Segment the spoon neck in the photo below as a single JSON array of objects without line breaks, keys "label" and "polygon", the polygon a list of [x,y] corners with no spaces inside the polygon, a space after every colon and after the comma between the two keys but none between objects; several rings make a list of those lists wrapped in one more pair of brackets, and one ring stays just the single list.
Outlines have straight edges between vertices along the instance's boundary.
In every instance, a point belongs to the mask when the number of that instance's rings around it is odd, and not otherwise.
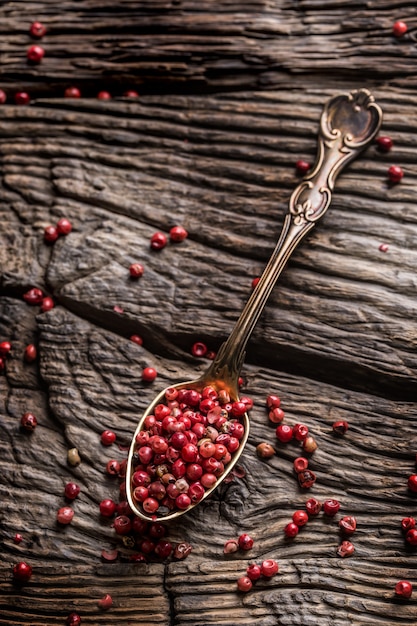
[{"label": "spoon neck", "polygon": [[231,385],[237,387],[238,380],[244,360],[246,345],[276,283],[289,258],[299,242],[314,225],[314,222],[298,220],[290,213],[285,218],[280,238],[261,276],[228,338],[222,345],[209,369],[209,375],[216,379],[226,380]]}]

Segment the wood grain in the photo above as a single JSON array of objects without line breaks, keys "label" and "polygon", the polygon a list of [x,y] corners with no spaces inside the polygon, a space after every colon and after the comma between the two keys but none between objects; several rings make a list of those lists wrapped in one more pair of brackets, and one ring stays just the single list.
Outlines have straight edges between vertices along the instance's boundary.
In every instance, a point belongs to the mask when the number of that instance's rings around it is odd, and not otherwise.
[{"label": "wood grain", "polygon": [[[83,626],[235,626],[240,623],[261,626],[398,626],[416,622],[416,600],[398,601],[392,589],[401,578],[417,584],[414,548],[405,543],[400,519],[417,514],[415,495],[407,489],[407,477],[415,471],[417,394],[416,309],[417,178],[415,96],[415,7],[410,2],[341,2],[192,1],[86,2],[24,2],[9,2],[0,8],[2,42],[0,78],[10,103],[16,90],[29,89],[32,106],[0,106],[0,340],[11,340],[13,348],[0,379],[0,606],[1,626],[62,626],[71,611],[80,612]],[[338,179],[330,211],[290,260],[247,347],[244,393],[254,398],[249,440],[242,458],[243,476],[225,484],[212,498],[167,528],[171,542],[189,541],[194,549],[185,561],[131,563],[131,553],[98,510],[104,497],[119,498],[119,481],[106,476],[105,465],[110,458],[123,460],[138,419],[155,394],[173,381],[192,379],[209,362],[191,357],[191,344],[201,339],[214,351],[227,336],[277,240],[291,192],[300,180],[294,168],[299,157],[314,161],[320,112],[327,97],[363,86],[371,88],[384,113],[382,132],[394,139],[393,151],[384,155],[373,145]],[[300,490],[292,467],[301,446],[278,444],[265,408],[265,396],[272,392],[280,394],[287,424],[306,423],[319,445],[309,462],[318,479],[312,490]],[[341,513],[334,520],[319,514],[290,542],[282,532],[292,515],[311,496],[340,499]],[[275,557],[281,570],[274,579],[258,581],[250,594],[238,594],[235,583],[249,563]],[[37,18],[48,26],[45,61],[37,67],[26,64],[29,24]],[[358,522],[352,558],[337,557],[339,516],[354,515]],[[150,235],[182,223],[190,233],[187,240],[154,253],[149,246]],[[56,511],[65,504],[63,488],[71,479],[81,486],[73,522],[65,528],[56,523]],[[117,97],[131,87],[141,90],[140,100],[55,97],[74,83],[89,97],[106,87]],[[43,242],[43,228],[64,216],[72,221],[73,231],[50,247]],[[46,313],[25,304],[21,295],[35,286],[54,298],[57,307]],[[223,543],[243,532],[251,533],[256,543],[250,552],[223,555]],[[11,566],[22,559],[33,565],[33,578],[23,587],[12,583]],[[23,433],[18,424],[24,411],[33,411],[40,422],[34,433]],[[254,450],[261,441],[273,443],[278,454],[262,462]],[[387,168],[398,163],[406,173],[400,185],[388,185]],[[399,18],[408,22],[409,32],[402,40],[391,36],[392,23]],[[109,448],[100,445],[100,433],[109,427],[117,433],[117,443]],[[22,361],[26,344],[37,344],[40,358],[33,364]],[[151,364],[159,375],[151,386],[141,382],[141,369]],[[139,281],[128,278],[131,262],[142,262],[146,271]],[[344,438],[334,436],[331,424],[341,418],[350,423]],[[79,449],[82,464],[72,468],[66,461],[70,447]],[[97,604],[109,592],[115,605],[106,613]],[[115,562],[104,562],[101,552],[118,550]],[[132,333],[143,335],[143,347],[128,340]]]}]

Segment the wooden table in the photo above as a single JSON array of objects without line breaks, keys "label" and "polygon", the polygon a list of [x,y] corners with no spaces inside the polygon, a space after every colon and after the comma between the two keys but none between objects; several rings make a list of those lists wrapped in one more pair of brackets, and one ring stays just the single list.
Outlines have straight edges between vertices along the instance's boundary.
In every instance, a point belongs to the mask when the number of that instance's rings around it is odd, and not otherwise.
[{"label": "wooden table", "polygon": [[[1,195],[1,265],[0,340],[12,343],[1,385],[1,625],[60,626],[74,610],[85,625],[268,626],[393,626],[417,623],[416,550],[405,542],[400,519],[417,514],[416,495],[407,489],[407,478],[416,471],[417,357],[416,305],[417,223],[416,11],[413,2],[212,1],[75,2],[45,2],[5,2],[0,9],[2,36],[0,83],[9,99],[0,109]],[[370,88],[385,115],[381,132],[395,142],[390,153],[381,153],[374,144],[340,176],[329,212],[295,254],[277,286],[247,348],[243,392],[254,399],[249,440],[242,459],[243,472],[202,505],[168,527],[172,543],[191,542],[193,549],[187,559],[136,563],[97,507],[104,497],[118,498],[119,483],[105,474],[108,459],[122,459],[142,411],[161,388],[205,370],[208,360],[191,357],[191,345],[200,340],[215,352],[233,326],[278,237],[290,195],[300,179],[294,168],[299,158],[314,162],[319,118],[327,98],[362,87]],[[319,445],[309,462],[318,479],[310,491],[298,488],[292,460],[302,453],[299,444],[279,445],[264,404],[269,393],[280,395],[286,423],[305,422]],[[337,518],[314,517],[293,540],[285,539],[284,526],[309,497],[341,500]],[[236,582],[250,564],[267,558],[279,561],[279,575],[258,581],[248,594],[237,593]],[[343,514],[356,516],[355,553],[347,559],[338,557],[338,520]],[[41,65],[27,65],[28,29],[34,19],[45,23],[49,31],[40,43],[46,52]],[[189,239],[156,252],[149,248],[150,235],[178,224],[188,229]],[[55,512],[64,505],[63,488],[71,480],[81,485],[71,525],[57,525]],[[51,246],[44,243],[43,229],[63,216],[71,220],[74,230]],[[22,295],[34,286],[54,298],[56,307],[47,312],[26,304]],[[223,555],[224,541],[248,532],[255,540],[252,551]],[[33,576],[25,586],[12,583],[12,566],[21,560],[33,565]],[[403,578],[416,584],[414,596],[406,602],[394,598],[394,584]],[[273,443],[278,453],[268,461],[259,460],[254,449],[262,441]],[[34,412],[39,424],[32,434],[19,429],[21,414]],[[402,166],[405,178],[397,185],[388,184],[387,171],[391,164]],[[102,447],[99,436],[104,429],[115,430],[119,446]],[[143,366],[155,366],[159,376],[150,386],[140,380]],[[24,89],[32,96],[31,106],[15,106],[13,95]],[[129,264],[142,262],[146,273],[137,281],[129,279]],[[38,346],[38,360],[30,364],[22,360],[26,344]],[[401,39],[392,36],[392,24],[403,19],[410,29]],[[332,423],[344,419],[350,424],[345,437],[334,436]],[[67,451],[76,446],[82,461],[76,468],[67,464]],[[82,99],[62,98],[66,87],[79,87]],[[96,604],[108,592],[114,607],[104,612]],[[101,551],[118,549],[118,560],[105,563]],[[95,98],[104,88],[116,97],[107,101]],[[121,97],[128,88],[140,91],[139,99]],[[131,334],[143,336],[143,347],[130,341]]]}]

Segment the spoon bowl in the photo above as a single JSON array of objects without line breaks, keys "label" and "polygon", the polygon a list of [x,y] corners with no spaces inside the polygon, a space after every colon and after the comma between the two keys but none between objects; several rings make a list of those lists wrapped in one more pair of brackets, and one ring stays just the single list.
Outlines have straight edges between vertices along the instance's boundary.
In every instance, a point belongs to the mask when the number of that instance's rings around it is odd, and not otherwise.
[{"label": "spoon bowl", "polygon": [[[180,382],[161,391],[145,411],[134,433],[128,456],[126,479],[127,498],[132,511],[146,521],[170,521],[191,510],[210,495],[232,470],[242,453],[249,435],[249,419],[246,405],[239,400],[238,379],[244,360],[246,345],[276,282],[291,255],[303,238],[325,213],[330,204],[335,179],[343,168],[371,143],[379,130],[382,120],[381,110],[368,90],[362,89],[333,97],[326,103],[321,117],[318,141],[318,154],[315,166],[292,193],[280,237],[267,265],[227,340],[223,343],[207,371],[198,379],[188,382]],[[194,465],[199,466],[211,479],[194,480],[200,471]],[[172,439],[174,432],[183,432],[183,436],[175,437],[175,446]],[[216,450],[211,456],[204,456],[213,450],[210,441]],[[212,404],[202,402],[210,399]]]}]

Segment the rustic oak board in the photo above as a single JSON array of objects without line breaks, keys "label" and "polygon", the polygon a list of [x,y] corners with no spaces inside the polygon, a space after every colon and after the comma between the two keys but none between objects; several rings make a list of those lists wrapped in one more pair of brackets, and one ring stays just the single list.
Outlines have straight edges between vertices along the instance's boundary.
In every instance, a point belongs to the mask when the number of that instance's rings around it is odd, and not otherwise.
[{"label": "rustic oak board", "polygon": [[[0,106],[0,340],[9,339],[14,347],[0,380],[0,537],[0,625],[60,626],[72,610],[81,613],[83,625],[235,626],[239,624],[307,626],[398,626],[417,622],[417,600],[396,601],[392,588],[402,578],[417,584],[415,550],[406,545],[400,527],[401,517],[417,514],[416,498],[407,489],[407,477],[415,471],[417,394],[416,311],[417,176],[415,94],[415,6],[402,2],[320,2],[150,1],[117,3],[84,1],[57,5],[53,2],[9,2],[0,8],[2,41],[0,83],[11,103],[16,90],[30,90],[31,107]],[[202,338],[215,351],[230,330],[276,242],[291,192],[300,180],[294,169],[298,158],[314,161],[319,116],[328,97],[364,86],[371,88],[384,112],[383,133],[392,136],[395,149],[384,155],[373,146],[338,179],[331,209],[291,259],[252,337],[246,356],[244,392],[254,398],[250,437],[242,459],[243,476],[224,485],[212,498],[168,528],[172,542],[189,541],[194,548],[186,561],[135,563],[97,508],[102,497],[118,497],[118,482],[105,475],[107,459],[123,459],[138,418],[156,393],[170,382],[192,378],[209,363],[190,356],[191,345]],[[311,491],[300,490],[291,465],[301,448],[277,444],[264,404],[267,393],[279,393],[288,423],[306,422],[320,445],[310,461],[318,479]],[[339,498],[342,514],[356,515],[355,555],[343,560],[335,554],[340,538],[336,522],[321,515],[304,527],[293,541],[284,538],[283,527],[310,496]],[[259,581],[249,595],[236,592],[236,581],[250,562],[276,557],[281,572],[269,581]],[[47,55],[40,66],[27,65],[28,29],[33,19],[43,20],[50,30],[42,41]],[[151,234],[181,223],[190,231],[188,240],[153,253],[148,246]],[[62,528],[54,521],[69,479],[81,485],[72,525]],[[78,85],[87,97],[107,88],[117,97],[129,88],[139,88],[140,100],[58,99],[69,85]],[[53,296],[57,306],[47,314],[25,304],[21,295],[33,285]],[[73,233],[48,247],[43,240],[43,228],[64,215],[73,222]],[[223,555],[224,541],[248,531],[256,542],[251,552]],[[35,574],[22,588],[12,584],[11,566],[20,559],[32,563]],[[24,411],[34,411],[40,424],[32,435],[19,430],[19,419]],[[266,462],[257,458],[254,447],[263,440],[276,445],[278,455]],[[400,185],[388,185],[386,171],[392,163],[402,166],[406,175]],[[104,448],[98,440],[105,427],[116,430],[119,445]],[[398,41],[390,33],[395,19],[406,19],[410,32]],[[140,381],[143,366],[154,365],[160,374],[151,386]],[[138,281],[130,280],[127,269],[134,260],[145,264],[145,275]],[[39,361],[23,363],[23,350],[30,341],[38,345]],[[330,426],[337,419],[346,419],[351,426],[343,439],[335,436]],[[76,469],[67,464],[67,450],[77,446],[83,461]],[[107,613],[96,604],[108,592],[115,604]],[[119,550],[116,562],[103,562],[101,551]],[[144,336],[143,348],[128,340],[132,332]],[[21,544],[12,541],[16,531],[25,537]]]},{"label": "rustic oak board", "polygon": [[[282,1],[251,0],[239,2],[224,0],[168,0],[122,1],[116,5],[113,1],[65,0],[57,11],[56,2],[26,0],[5,3],[0,31],[3,43],[0,70],[0,81],[14,94],[18,85],[43,94],[62,92],[71,84],[79,86],[86,95],[95,95],[104,87],[118,95],[135,86],[147,91],[182,90],[257,89],[286,84],[297,90],[300,75],[304,84],[316,85],[323,75],[333,76],[333,83],[342,76],[354,79],[390,81],[405,87],[416,84],[416,34],[417,20],[414,3],[397,0],[370,3],[363,0],[346,3],[340,0],[325,3],[320,0]],[[34,42],[28,34],[30,23],[40,19],[49,30],[42,42],[47,53],[41,65],[27,64],[26,50]],[[397,18],[408,22],[410,32],[399,41],[391,35],[392,25]]]}]

